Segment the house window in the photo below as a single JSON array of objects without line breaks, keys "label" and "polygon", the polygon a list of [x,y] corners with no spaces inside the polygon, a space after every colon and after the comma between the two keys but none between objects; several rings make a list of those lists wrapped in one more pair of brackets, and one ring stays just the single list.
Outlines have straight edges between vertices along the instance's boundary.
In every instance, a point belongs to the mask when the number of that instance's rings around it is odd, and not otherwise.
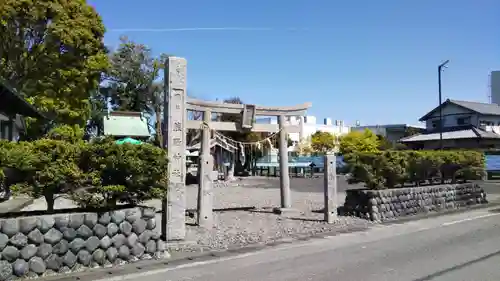
[{"label": "house window", "polygon": [[0,121],[0,139],[5,139],[9,140],[9,128],[10,122],[6,121]]},{"label": "house window", "polygon": [[438,128],[440,127],[440,123],[439,120],[433,120],[432,123],[432,128]]},{"label": "house window", "polygon": [[494,126],[494,122],[487,121],[481,120],[479,122],[480,126]]},{"label": "house window", "polygon": [[457,118],[457,125],[470,125],[471,123],[471,117],[461,117]]}]

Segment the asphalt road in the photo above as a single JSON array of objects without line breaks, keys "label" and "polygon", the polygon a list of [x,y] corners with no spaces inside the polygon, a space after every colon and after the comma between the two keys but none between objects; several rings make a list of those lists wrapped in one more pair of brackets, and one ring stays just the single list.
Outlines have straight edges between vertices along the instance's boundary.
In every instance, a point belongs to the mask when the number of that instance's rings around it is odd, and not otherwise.
[{"label": "asphalt road", "polygon": [[464,280],[477,281],[500,280],[500,211],[482,209],[464,213],[432,218],[400,224],[377,226],[366,232],[360,232],[283,245],[265,250],[247,253],[236,256],[179,265],[171,267],[162,267],[146,272],[140,272],[98,280],[104,281],[127,280],[156,281],[312,281],[365,281],[421,281],[425,280],[456,281]]}]

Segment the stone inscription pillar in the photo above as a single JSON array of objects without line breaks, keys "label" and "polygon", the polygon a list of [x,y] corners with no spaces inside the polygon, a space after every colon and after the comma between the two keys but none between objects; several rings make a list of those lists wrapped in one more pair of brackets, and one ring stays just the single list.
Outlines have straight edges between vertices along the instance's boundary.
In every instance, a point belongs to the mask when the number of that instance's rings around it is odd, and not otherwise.
[{"label": "stone inscription pillar", "polygon": [[165,93],[167,106],[164,111],[165,126],[167,126],[167,134],[163,137],[167,147],[169,163],[168,165],[169,183],[169,187],[166,201],[163,205],[162,230],[162,236],[169,241],[184,240],[186,234],[185,221],[186,199],[185,181],[186,171],[186,159],[185,154],[186,146],[185,142],[186,132],[185,126],[186,118],[186,81],[187,63],[184,58],[173,57],[169,57],[166,62],[165,73]]},{"label": "stone inscription pillar", "polygon": [[331,154],[324,155],[324,200],[325,204],[324,211],[324,218],[325,222],[329,223],[333,223],[337,218],[337,187],[336,164],[336,156]]},{"label": "stone inscription pillar", "polygon": [[279,130],[280,128],[279,137],[279,158],[280,176],[281,208],[286,209],[291,208],[291,203],[290,184],[288,164],[288,155],[287,142],[286,137],[287,137],[285,116],[281,115],[278,118]]}]

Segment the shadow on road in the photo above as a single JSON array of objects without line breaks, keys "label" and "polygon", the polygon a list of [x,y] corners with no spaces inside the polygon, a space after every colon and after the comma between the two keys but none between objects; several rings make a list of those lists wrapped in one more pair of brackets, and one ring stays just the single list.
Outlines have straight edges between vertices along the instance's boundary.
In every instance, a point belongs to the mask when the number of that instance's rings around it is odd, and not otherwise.
[{"label": "shadow on road", "polygon": [[486,194],[500,194],[500,182],[498,181],[473,181],[478,184],[485,190]]},{"label": "shadow on road", "polygon": [[500,208],[495,209],[489,210],[490,213],[500,213]]},{"label": "shadow on road", "polygon": [[[324,178],[321,176],[317,178],[290,178],[290,186],[291,190],[298,192],[315,192],[320,193],[324,192]],[[279,189],[280,187],[279,178],[269,178],[267,179],[259,179],[258,184],[255,184],[254,188],[269,189]],[[348,184],[346,178],[343,176],[337,176],[337,191],[341,192],[350,189],[355,189],[364,188],[363,184]]]},{"label": "shadow on road", "polygon": [[497,251],[490,254],[470,261],[451,267],[437,272],[423,277],[412,281],[424,281],[435,280],[439,280],[439,278],[448,273],[450,273],[454,271],[459,270],[472,265],[486,260],[494,257],[500,255],[500,251]]},{"label": "shadow on road", "polygon": [[322,222],[325,220],[319,219],[303,218],[297,218],[291,217],[286,219],[297,221],[301,221],[314,222]]}]

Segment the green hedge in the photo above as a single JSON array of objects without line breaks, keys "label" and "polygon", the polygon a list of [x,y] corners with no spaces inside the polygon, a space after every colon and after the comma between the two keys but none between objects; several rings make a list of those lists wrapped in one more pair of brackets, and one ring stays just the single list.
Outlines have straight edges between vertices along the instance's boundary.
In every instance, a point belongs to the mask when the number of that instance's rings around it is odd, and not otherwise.
[{"label": "green hedge", "polygon": [[445,183],[478,179],[482,179],[485,174],[485,161],[483,153],[474,151],[385,151],[373,153],[356,153],[350,154],[346,161],[352,177],[349,182],[354,183],[363,182],[369,189],[381,189],[402,187],[409,184],[416,186],[427,184]]},{"label": "green hedge", "polygon": [[91,143],[82,141],[72,142],[67,141],[62,138],[52,139],[45,138],[31,142],[15,142],[0,141],[0,179],[5,184],[11,186],[12,192],[27,194],[34,198],[45,197],[49,211],[53,210],[55,195],[60,194],[67,194],[82,207],[106,207],[115,205],[121,202],[136,204],[148,199],[161,197],[165,195],[167,190],[167,173],[168,163],[165,151],[150,144],[137,145],[125,144],[115,144],[111,139]]}]

